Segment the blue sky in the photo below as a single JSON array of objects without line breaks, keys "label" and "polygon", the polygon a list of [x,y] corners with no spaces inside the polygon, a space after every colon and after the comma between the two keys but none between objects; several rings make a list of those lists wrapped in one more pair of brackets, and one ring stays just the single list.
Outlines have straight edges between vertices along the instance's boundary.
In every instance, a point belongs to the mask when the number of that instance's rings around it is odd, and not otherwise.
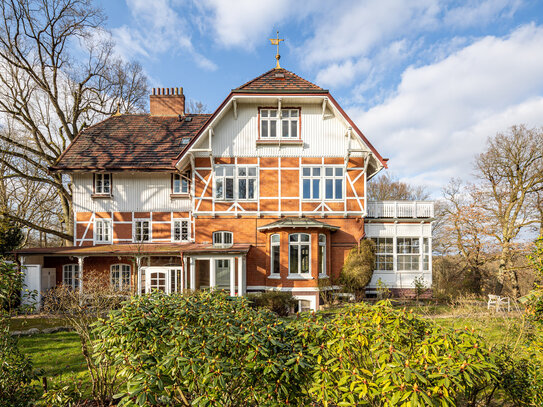
[{"label": "blue sky", "polygon": [[417,184],[425,185],[438,197],[440,188],[452,177],[469,176],[474,155],[483,151],[486,138],[515,124],[524,123],[531,127],[543,127],[543,2],[538,0],[489,0],[475,1],[401,0],[336,1],[238,0],[100,0],[100,4],[108,17],[107,26],[116,42],[118,54],[128,60],[138,60],[143,66],[153,87],[183,87],[187,99],[202,101],[211,111],[217,107],[231,89],[272,68],[275,63],[275,48],[268,40],[278,30],[285,41],[281,46],[281,65],[331,91],[382,155],[390,158],[389,169],[402,179]]}]

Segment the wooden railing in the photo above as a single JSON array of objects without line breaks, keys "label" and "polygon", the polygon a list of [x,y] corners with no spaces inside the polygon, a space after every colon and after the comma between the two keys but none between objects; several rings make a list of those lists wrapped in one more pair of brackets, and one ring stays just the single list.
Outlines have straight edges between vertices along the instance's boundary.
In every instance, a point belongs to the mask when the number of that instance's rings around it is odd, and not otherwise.
[{"label": "wooden railing", "polygon": [[370,218],[434,218],[434,202],[428,201],[370,201],[368,204],[368,210],[367,217]]}]

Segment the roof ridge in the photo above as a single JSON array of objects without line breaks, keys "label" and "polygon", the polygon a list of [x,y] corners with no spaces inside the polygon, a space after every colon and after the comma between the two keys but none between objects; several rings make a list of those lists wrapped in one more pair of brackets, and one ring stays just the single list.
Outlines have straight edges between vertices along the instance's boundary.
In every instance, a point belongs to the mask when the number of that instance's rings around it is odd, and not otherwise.
[{"label": "roof ridge", "polygon": [[[287,69],[283,68],[273,68],[268,71],[256,77],[249,81],[234,89],[234,91],[251,90],[251,85],[261,80],[266,81],[267,77],[273,72],[281,73],[284,75],[289,75],[291,80],[299,81],[303,83],[303,87],[309,88],[316,91],[324,91],[324,89],[312,82],[306,79]],[[287,77],[283,79],[288,79]]]},{"label": "roof ridge", "polygon": [[[240,89],[259,79],[268,74],[272,71],[276,69],[277,68],[272,68],[264,73],[252,79],[236,88],[234,89]],[[283,69],[285,68],[281,68],[279,69]]]}]

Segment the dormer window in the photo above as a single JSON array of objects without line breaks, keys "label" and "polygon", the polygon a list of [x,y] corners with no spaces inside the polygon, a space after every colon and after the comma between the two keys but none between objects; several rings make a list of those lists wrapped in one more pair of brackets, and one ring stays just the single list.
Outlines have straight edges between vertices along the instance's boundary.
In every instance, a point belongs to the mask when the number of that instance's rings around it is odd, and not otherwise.
[{"label": "dormer window", "polygon": [[191,138],[189,137],[183,137],[181,140],[181,145],[184,146],[188,144],[190,142]]},{"label": "dormer window", "polygon": [[299,109],[281,109],[280,114],[278,109],[260,109],[260,139],[262,140],[285,139],[290,140],[299,138],[299,117],[300,113]]},{"label": "dormer window", "polygon": [[99,195],[104,195],[108,196],[111,195],[111,173],[94,173],[94,194]]},{"label": "dormer window", "polygon": [[188,174],[180,175],[182,174],[174,173],[176,174],[172,174],[172,194],[176,194],[179,195],[184,194],[188,194],[189,192],[189,187]]},{"label": "dormer window", "polygon": [[228,247],[232,246],[233,242],[233,236],[232,232],[226,231],[216,231],[218,232],[213,232],[213,246],[218,247]]}]

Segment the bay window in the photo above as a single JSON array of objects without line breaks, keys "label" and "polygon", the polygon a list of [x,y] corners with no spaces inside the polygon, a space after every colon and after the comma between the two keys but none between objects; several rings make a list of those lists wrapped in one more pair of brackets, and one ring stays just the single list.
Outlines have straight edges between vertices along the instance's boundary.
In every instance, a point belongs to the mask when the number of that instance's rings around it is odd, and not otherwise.
[{"label": "bay window", "polygon": [[393,238],[372,238],[373,242],[375,243],[376,253],[376,259],[375,270],[384,271],[394,271],[394,245]]},{"label": "bay window", "polygon": [[310,235],[308,234],[298,233],[289,235],[289,274],[295,275],[310,274]]},{"label": "bay window", "polygon": [[413,238],[398,237],[396,247],[397,245],[397,271],[419,271],[420,251],[420,241],[419,237]]},{"label": "bay window", "polygon": [[318,241],[318,263],[319,277],[323,277],[327,276],[326,252],[326,235],[322,234],[319,234]]},{"label": "bay window", "polygon": [[270,243],[271,247],[270,251],[271,257],[271,275],[279,276],[280,272],[280,234],[273,234],[270,239],[271,239]]}]

